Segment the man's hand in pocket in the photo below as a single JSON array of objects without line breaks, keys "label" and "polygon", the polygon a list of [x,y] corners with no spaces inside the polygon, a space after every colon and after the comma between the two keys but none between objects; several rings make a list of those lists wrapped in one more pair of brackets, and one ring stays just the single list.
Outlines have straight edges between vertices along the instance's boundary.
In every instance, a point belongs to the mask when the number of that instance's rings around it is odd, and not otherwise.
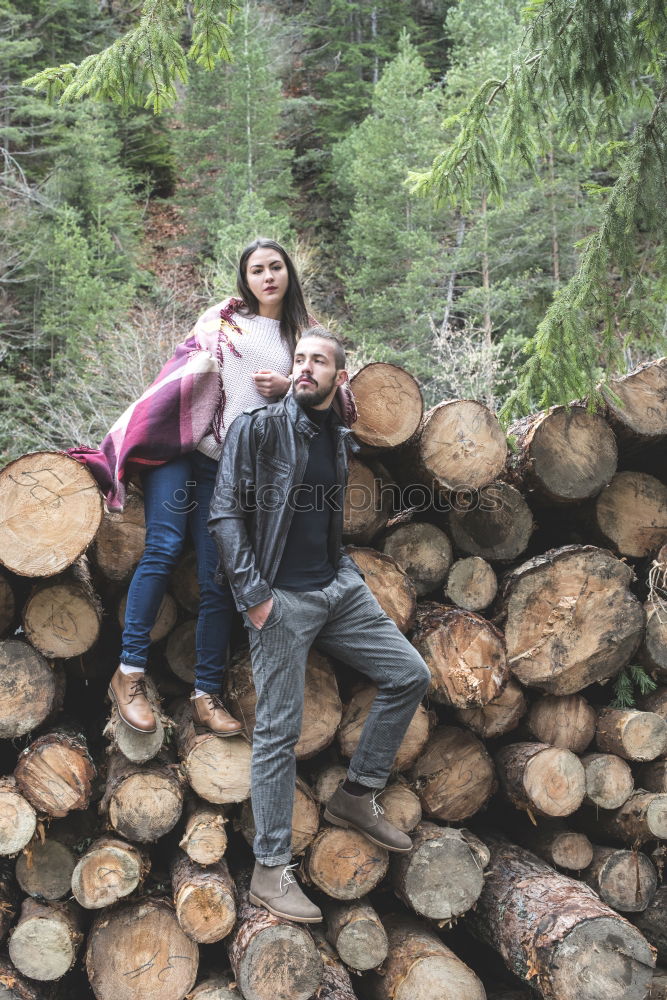
[{"label": "man's hand in pocket", "polygon": [[259,604],[247,609],[247,615],[253,625],[257,630],[261,630],[269,616],[273,606],[273,596],[272,596]]}]

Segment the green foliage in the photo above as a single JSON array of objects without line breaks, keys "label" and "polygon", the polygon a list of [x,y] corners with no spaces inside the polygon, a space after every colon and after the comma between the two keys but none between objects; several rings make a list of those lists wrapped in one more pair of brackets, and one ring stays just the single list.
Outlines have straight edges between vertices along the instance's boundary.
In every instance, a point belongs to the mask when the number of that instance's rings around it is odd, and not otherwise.
[{"label": "green foliage", "polygon": [[179,170],[185,181],[182,197],[200,256],[220,257],[223,270],[232,247],[243,246],[258,234],[271,235],[280,230],[284,235],[288,229],[289,202],[294,193],[289,166],[291,155],[281,142],[281,100],[280,81],[275,68],[280,44],[280,29],[273,17],[262,11],[254,0],[244,0],[235,24],[232,46],[234,60],[232,65],[221,67],[212,75],[199,70],[193,73],[182,111],[183,127],[178,131],[177,148]]},{"label": "green foliage", "polygon": [[615,678],[613,687],[614,697],[610,703],[610,707],[617,708],[631,708],[635,706],[637,694],[644,695],[656,690],[657,686],[655,682],[641,666],[631,665],[626,668]]},{"label": "green foliage", "polygon": [[620,0],[591,4],[583,0],[538,0],[527,7],[525,39],[507,74],[484,80],[464,108],[444,124],[456,130],[449,144],[434,159],[430,171],[412,172],[412,190],[434,196],[438,202],[469,208],[479,185],[500,202],[510,173],[520,161],[531,171],[552,146],[584,151],[590,166],[604,164],[608,177],[594,188],[601,201],[598,227],[579,243],[580,260],[577,269],[558,291],[527,346],[527,360],[520,373],[520,383],[503,410],[507,420],[517,412],[587,394],[594,399],[599,378],[620,366],[627,317],[632,315],[638,257],[652,268],[661,235],[661,209],[667,193],[667,108],[667,17],[663,4],[648,0],[636,6]]},{"label": "green foliage", "polygon": [[189,60],[210,70],[221,60],[229,60],[228,44],[235,5],[234,0],[194,0],[192,7],[192,35],[190,47],[186,51],[182,45],[183,22],[187,6],[184,0],[145,0],[138,23],[100,52],[88,56],[78,64],[71,62],[45,68],[24,81],[25,85],[45,93],[48,99],[66,103],[90,97],[112,101],[126,108],[136,103],[151,108],[157,113],[174,104],[177,98],[176,83],[187,81]]}]

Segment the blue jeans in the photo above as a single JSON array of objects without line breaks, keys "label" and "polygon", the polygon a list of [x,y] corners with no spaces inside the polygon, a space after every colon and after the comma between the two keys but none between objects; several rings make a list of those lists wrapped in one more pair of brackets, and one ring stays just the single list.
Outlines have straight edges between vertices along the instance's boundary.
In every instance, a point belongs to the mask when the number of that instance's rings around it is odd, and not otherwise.
[{"label": "blue jeans", "polygon": [[227,648],[236,609],[230,588],[215,583],[214,576],[218,561],[216,545],[206,526],[217,470],[217,462],[195,451],[143,473],[141,478],[144,492],[146,531],[145,549],[129,587],[122,641],[121,662],[129,666],[146,667],[150,642],[149,635],[168,584],[169,576],[181,554],[189,525],[196,552],[200,598],[196,635],[195,685],[198,689],[211,693],[220,693]]}]

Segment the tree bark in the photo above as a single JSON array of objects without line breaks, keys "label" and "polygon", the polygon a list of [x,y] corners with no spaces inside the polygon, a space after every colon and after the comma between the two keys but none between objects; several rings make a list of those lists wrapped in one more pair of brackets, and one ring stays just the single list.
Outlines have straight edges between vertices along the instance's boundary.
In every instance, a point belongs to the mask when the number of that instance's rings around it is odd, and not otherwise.
[{"label": "tree bark", "polygon": [[2,638],[10,629],[15,619],[16,609],[16,604],[12,587],[8,579],[0,572],[0,638]]},{"label": "tree bark", "polygon": [[442,585],[446,577],[452,562],[452,546],[445,532],[432,524],[415,521],[407,524],[400,524],[389,532],[381,541],[381,551],[392,558],[410,578],[418,598],[424,596]]},{"label": "tree bark", "polygon": [[656,892],[658,881],[655,866],[645,854],[637,851],[622,850],[606,847],[594,847],[592,864],[584,874],[584,879],[606,903],[614,909],[623,912],[640,912],[646,909]]},{"label": "tree bark", "polygon": [[421,822],[413,836],[413,848],[409,853],[395,858],[392,867],[392,882],[396,895],[419,915],[440,921],[449,921],[466,913],[476,902],[482,890],[484,878],[483,870],[489,860],[489,852],[479,839],[465,830],[438,826],[429,822]]},{"label": "tree bark", "polygon": [[26,642],[14,639],[0,641],[0,739],[12,739],[30,732],[42,723],[57,710],[64,691],[64,676],[60,670],[53,669],[42,655]]},{"label": "tree bark", "polygon": [[62,903],[41,904],[32,899],[25,899],[22,905],[20,917],[10,936],[9,945],[9,957],[19,972],[31,979],[46,981],[58,980],[72,967],[83,939],[80,927],[79,916],[74,904]]},{"label": "tree bark", "polygon": [[413,638],[413,643],[429,667],[432,677],[429,693],[438,702],[461,709],[487,704],[500,694],[509,677],[509,671],[503,634],[496,627],[474,613],[429,602],[420,606]]},{"label": "tree bark", "polygon": [[518,743],[503,747],[496,755],[495,760],[502,789],[506,795],[518,808],[553,817],[563,817],[573,814],[582,803],[585,793],[585,773],[580,761],[571,751],[541,743]]},{"label": "tree bark", "polygon": [[128,761],[118,753],[110,755],[105,793],[100,805],[100,811],[105,815],[110,826],[123,837],[141,843],[154,842],[171,830],[178,821],[182,811],[183,801],[182,782],[175,766],[164,751],[152,760],[141,764]]},{"label": "tree bark", "polygon": [[92,793],[92,784],[96,771],[83,734],[63,729],[55,729],[38,738],[23,751],[19,758],[14,774],[18,789],[37,811],[56,817],[62,817],[72,810],[87,809]]},{"label": "tree bark", "polygon": [[8,931],[16,917],[19,900],[19,895],[11,863],[3,859],[0,863],[0,941],[4,941]]},{"label": "tree bark", "polygon": [[170,669],[177,678],[190,686],[194,688],[195,680],[196,648],[196,633],[197,623],[194,618],[181,623],[172,630],[168,637],[165,648],[165,658]]},{"label": "tree bark", "polygon": [[582,753],[589,745],[595,736],[597,717],[596,712],[581,695],[574,694],[565,696],[545,695],[532,704],[526,720],[529,731],[536,741],[569,750],[577,754]]},{"label": "tree bark", "polygon": [[355,396],[359,416],[354,426],[355,437],[363,444],[376,448],[393,448],[409,440],[419,427],[423,412],[423,402],[418,383],[413,376],[398,366],[382,362],[374,362],[364,366],[351,377],[350,384]]},{"label": "tree bark", "polygon": [[370,548],[347,546],[346,551],[354,560],[364,576],[366,583],[385,613],[394,621],[401,632],[406,633],[412,626],[416,610],[416,595],[414,587],[409,577],[391,557]]},{"label": "tree bark", "polygon": [[[359,688],[345,707],[337,734],[338,745],[342,755],[350,760],[356,750],[363,728],[378,690],[374,685],[364,685]],[[397,752],[393,765],[394,769],[400,771],[407,770],[424,750],[429,739],[430,717],[424,706],[420,704],[417,708]]]},{"label": "tree bark", "polygon": [[495,572],[488,562],[479,556],[472,556],[457,560],[450,568],[444,589],[444,599],[467,611],[477,612],[489,607],[495,599],[498,587],[498,583]]},{"label": "tree bark", "polygon": [[426,924],[409,917],[393,915],[386,918],[384,922],[389,942],[389,954],[381,973],[371,973],[368,978],[370,1000],[469,1000],[485,1000],[485,990],[480,980],[440,939]]},{"label": "tree bark", "polygon": [[71,879],[71,888],[76,901],[86,909],[99,909],[109,906],[133,892],[141,886],[151,867],[150,859],[147,853],[134,845],[113,837],[103,837],[94,841],[87,849],[75,866]]},{"label": "tree bark", "polygon": [[455,546],[466,554],[498,562],[509,562],[518,558],[526,549],[534,529],[533,515],[520,492],[507,483],[496,481],[480,491],[479,497],[471,496],[466,502],[453,507],[449,517],[450,531]]},{"label": "tree bark", "polygon": [[646,938],[651,946],[656,949],[658,962],[663,965],[667,964],[667,885],[661,885],[644,911],[640,913],[634,918],[634,922],[637,927]]},{"label": "tree bark", "polygon": [[516,439],[516,449],[510,458],[511,481],[519,490],[536,489],[549,500],[560,503],[581,501],[595,496],[610,482],[616,471],[618,456],[615,435],[604,418],[587,410],[583,405],[554,406],[546,411],[526,417],[509,427],[508,434]]},{"label": "tree bark", "polygon": [[198,579],[196,554],[193,549],[188,549],[182,555],[170,578],[170,590],[180,607],[186,611],[192,616],[196,616],[199,610],[200,594]]},{"label": "tree bark", "polygon": [[179,845],[193,862],[203,866],[211,865],[221,860],[225,853],[228,843],[225,812],[221,806],[215,806],[192,797],[186,800],[185,810],[186,822],[184,831]]},{"label": "tree bark", "polygon": [[364,901],[354,901],[347,903],[327,903],[326,908],[326,933],[328,941],[333,945],[343,962],[349,967],[358,971],[365,971],[378,967],[387,958],[388,944],[386,933],[378,915],[369,903]]},{"label": "tree bark", "polygon": [[654,477],[644,473],[627,471],[618,473],[598,497],[595,506],[596,523],[599,531],[621,555],[637,558],[647,556],[664,542],[667,525],[667,487]]},{"label": "tree bark", "polygon": [[0,777],[0,855],[14,855],[29,843],[35,831],[37,819],[35,809],[19,791],[13,776]]},{"label": "tree bark", "polygon": [[647,620],[646,631],[640,654],[641,660],[654,676],[663,683],[667,680],[667,610],[660,600],[649,599],[644,605]]},{"label": "tree bark", "polygon": [[323,976],[316,995],[316,1000],[356,1000],[356,995],[353,989],[349,973],[318,927],[314,927],[312,933],[313,939],[323,963]]},{"label": "tree bark", "polygon": [[5,1000],[53,1000],[54,996],[52,987],[39,983],[29,981],[20,974],[7,956],[0,954],[0,999]]},{"label": "tree bark", "polygon": [[223,804],[240,802],[247,798],[250,792],[250,771],[251,747],[247,739],[242,735],[222,738],[208,732],[196,731],[193,725],[190,704],[186,701],[178,706],[172,713],[176,728],[178,752],[186,778],[195,793],[212,804]]},{"label": "tree bark", "polygon": [[171,901],[159,898],[152,898],[144,901],[122,904],[98,915],[88,937],[86,956],[86,967],[89,979],[97,1000],[136,1000],[155,997],[161,1000],[182,1000],[194,985],[199,961],[198,945],[189,939],[179,926]]},{"label": "tree bark", "polygon": [[650,792],[667,794],[667,760],[657,760],[645,764],[638,770],[637,779],[638,787]]},{"label": "tree bark", "polygon": [[609,839],[634,846],[638,846],[654,839],[667,839],[667,795],[639,790],[635,790],[618,809],[594,813],[589,810],[583,811],[580,818],[583,826],[593,837]]},{"label": "tree bark", "polygon": [[412,768],[411,779],[426,814],[447,822],[458,822],[469,818],[477,813],[487,802],[495,790],[495,771],[490,757],[481,741],[465,729],[449,726],[440,726],[433,734],[424,752]]},{"label": "tree bark", "polygon": [[174,903],[179,924],[190,939],[198,943],[209,944],[222,940],[233,929],[236,919],[235,887],[224,860],[204,868],[199,866],[179,851],[172,862],[171,869]]},{"label": "tree bark", "polygon": [[263,908],[256,907],[248,902],[247,891],[251,874],[247,872],[236,880],[239,893],[238,916],[236,927],[227,947],[231,966],[239,991],[245,1000],[311,1000],[321,983],[324,971],[321,957],[307,929],[273,915]]},{"label": "tree bark", "polygon": [[372,465],[352,456],[349,463],[349,471],[344,504],[343,534],[346,541],[359,545],[369,544],[376,535],[385,528],[389,517],[389,500],[382,492],[382,477],[378,475],[378,470]]},{"label": "tree bark", "polygon": [[94,537],[101,523],[103,512],[102,498],[92,474],[80,463],[60,453],[38,452],[25,455],[5,466],[0,472],[0,523],[3,527],[3,543],[0,555],[0,563],[19,576],[48,577],[63,571],[82,555]]},{"label": "tree bark", "polygon": [[43,840],[36,838],[21,852],[16,863],[16,879],[23,892],[42,901],[53,901],[61,899],[70,894],[72,877],[76,862],[74,854],[66,845],[54,838],[48,837]]},{"label": "tree bark", "polygon": [[601,901],[590,888],[552,869],[534,855],[500,838],[486,837],[491,853],[491,862],[481,897],[466,921],[472,933],[499,952],[512,972],[538,989],[546,1000],[644,1000],[651,979],[654,959],[646,942],[635,928]]},{"label": "tree bark", "polygon": [[307,854],[306,868],[309,880],[329,896],[338,900],[348,900],[359,899],[374,889],[386,875],[388,868],[388,854],[386,850],[373,844],[360,833],[354,830],[335,827],[324,827],[309,848]]},{"label": "tree bark", "polygon": [[626,665],[636,650],[643,634],[644,616],[642,606],[629,589],[634,577],[632,569],[606,551],[592,546],[572,546],[552,550],[525,563],[509,574],[503,585],[505,632],[510,667],[517,679],[525,685],[537,687],[551,694],[573,694],[590,684],[608,679]]},{"label": "tree bark", "polygon": [[589,804],[607,810],[620,808],[627,800],[634,790],[634,779],[629,765],[621,758],[613,754],[591,753],[581,758],[585,773],[586,787],[585,801]]},{"label": "tree bark", "polygon": [[471,708],[459,709],[455,711],[456,718],[471,729],[479,736],[485,739],[493,738],[510,732],[516,728],[526,711],[527,706],[521,685],[511,677],[507,684],[498,695],[485,705]]}]

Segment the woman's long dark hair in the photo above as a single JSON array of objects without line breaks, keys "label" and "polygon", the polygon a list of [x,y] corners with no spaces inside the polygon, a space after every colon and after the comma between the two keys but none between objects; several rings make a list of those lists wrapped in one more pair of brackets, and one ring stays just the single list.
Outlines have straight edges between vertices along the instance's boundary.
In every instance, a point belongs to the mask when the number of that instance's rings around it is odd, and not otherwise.
[{"label": "woman's long dark hair", "polygon": [[279,253],[286,266],[288,274],[288,286],[282,305],[280,324],[281,335],[293,350],[301,330],[311,325],[300,282],[292,260],[284,248],[276,241],[262,237],[258,237],[245,247],[241,254],[237,272],[237,290],[250,311],[255,314],[259,314],[259,302],[248,286],[246,275],[247,262],[253,252],[261,248],[271,249]]}]

